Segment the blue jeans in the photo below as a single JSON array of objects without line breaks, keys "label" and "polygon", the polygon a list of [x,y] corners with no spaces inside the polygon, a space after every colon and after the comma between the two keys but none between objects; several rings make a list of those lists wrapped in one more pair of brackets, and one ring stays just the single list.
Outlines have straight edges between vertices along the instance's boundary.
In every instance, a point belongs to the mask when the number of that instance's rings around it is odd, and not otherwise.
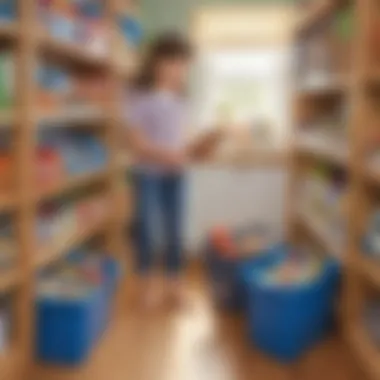
[{"label": "blue jeans", "polygon": [[165,175],[134,173],[134,180],[136,207],[135,233],[136,253],[136,259],[137,269],[140,274],[145,274],[150,272],[155,262],[155,255],[158,249],[155,243],[155,239],[160,226],[164,239],[164,265],[168,275],[176,275],[182,269],[183,263],[182,243],[183,215],[184,176],[182,174],[170,175]]}]

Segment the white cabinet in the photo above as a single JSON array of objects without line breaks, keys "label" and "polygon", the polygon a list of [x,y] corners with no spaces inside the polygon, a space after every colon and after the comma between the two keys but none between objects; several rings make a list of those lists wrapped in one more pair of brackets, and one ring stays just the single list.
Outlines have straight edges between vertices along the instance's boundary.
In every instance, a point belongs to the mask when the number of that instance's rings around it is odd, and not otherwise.
[{"label": "white cabinet", "polygon": [[195,168],[190,172],[188,182],[187,207],[186,242],[187,247],[190,252],[198,251],[205,238],[207,230],[215,224],[224,224],[237,226],[252,222],[267,223],[282,232],[284,228],[283,224],[286,189],[286,172],[281,169],[262,169],[258,168],[246,169],[234,169],[209,167],[205,166],[201,168]]}]

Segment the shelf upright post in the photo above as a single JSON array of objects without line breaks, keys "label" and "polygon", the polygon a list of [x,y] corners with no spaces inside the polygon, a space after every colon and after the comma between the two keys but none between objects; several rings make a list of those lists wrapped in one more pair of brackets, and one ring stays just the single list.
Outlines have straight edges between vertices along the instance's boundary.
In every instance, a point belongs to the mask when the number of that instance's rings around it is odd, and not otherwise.
[{"label": "shelf upright post", "polygon": [[360,253],[360,242],[365,226],[365,221],[368,214],[368,200],[366,194],[365,178],[363,177],[366,167],[364,150],[367,131],[365,127],[368,121],[367,112],[367,98],[365,84],[368,71],[368,43],[370,12],[370,0],[356,0],[354,4],[355,10],[356,33],[353,39],[352,64],[349,98],[350,111],[348,140],[349,148],[349,203],[347,219],[347,252],[345,284],[345,292],[343,304],[343,320],[345,330],[354,328],[354,325],[360,321],[360,313],[362,302],[362,294],[358,261]]},{"label": "shelf upright post", "polygon": [[108,30],[109,44],[109,55],[110,63],[107,74],[107,89],[108,95],[106,101],[107,123],[106,138],[109,155],[109,159],[108,174],[111,205],[109,225],[107,232],[107,236],[109,251],[124,262],[125,246],[123,239],[123,211],[120,206],[120,175],[121,173],[118,161],[119,156],[118,152],[120,144],[119,137],[119,132],[122,122],[122,105],[123,95],[122,80],[117,69],[116,60],[117,48],[117,16],[118,4],[117,0],[105,0],[106,10],[106,22]]},{"label": "shelf upright post", "polygon": [[34,294],[34,281],[32,261],[36,254],[35,223],[36,203],[33,196],[35,191],[34,164],[35,147],[36,143],[34,103],[35,95],[35,84],[34,77],[36,68],[37,50],[37,19],[36,1],[21,0],[18,3],[19,11],[20,36],[16,64],[16,77],[15,106],[17,124],[15,134],[16,159],[17,163],[15,172],[16,186],[16,194],[18,198],[16,214],[16,239],[18,243],[19,258],[18,262],[21,279],[21,284],[16,307],[16,337],[22,362],[19,369],[27,371],[33,358]]}]

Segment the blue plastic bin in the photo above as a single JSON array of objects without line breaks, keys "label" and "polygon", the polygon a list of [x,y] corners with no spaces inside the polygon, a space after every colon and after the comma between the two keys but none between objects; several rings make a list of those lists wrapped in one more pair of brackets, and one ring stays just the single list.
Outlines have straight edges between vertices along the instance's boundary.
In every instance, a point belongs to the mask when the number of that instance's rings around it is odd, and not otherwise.
[{"label": "blue plastic bin", "polygon": [[36,306],[37,312],[36,325],[37,334],[36,345],[36,351],[37,358],[41,361],[49,363],[70,366],[74,366],[82,364],[88,357],[93,347],[105,329],[108,323],[113,296],[115,292],[120,275],[120,271],[118,262],[110,258],[104,260],[105,281],[99,287],[95,288],[84,297],[80,299],[74,300],[53,299],[48,297],[38,298]]},{"label": "blue plastic bin", "polygon": [[320,278],[309,284],[283,287],[273,286],[267,286],[261,283],[258,275],[261,271],[251,272],[251,280],[247,281],[249,296],[248,316],[249,334],[253,344],[266,353],[283,362],[288,362],[297,358],[325,335],[331,326],[335,299],[338,286],[339,274],[339,266],[334,260],[327,260]]},{"label": "blue plastic bin", "polygon": [[233,259],[223,258],[209,243],[206,253],[206,268],[210,279],[213,296],[218,306],[230,310],[241,310],[246,308],[248,304],[247,293],[247,285],[245,279],[248,273],[260,268],[264,265],[274,264],[284,257],[284,253],[281,245],[277,245],[258,254],[254,254],[251,258]]},{"label": "blue plastic bin", "polygon": [[250,259],[244,260],[238,264],[237,271],[237,288],[236,290],[240,299],[241,305],[242,309],[247,310],[249,306],[249,282],[252,275],[256,272],[260,272],[269,266],[276,265],[283,261],[286,257],[286,252],[284,244],[277,244],[258,255],[257,255]]},{"label": "blue plastic bin", "polygon": [[[100,295],[99,291],[93,291],[85,299],[71,301],[48,299],[44,298],[37,301],[37,356],[40,361],[63,365],[76,365],[81,363],[86,360],[91,350],[92,345],[95,341],[97,329],[97,322],[94,313],[95,306],[99,303]],[[96,310],[97,313],[102,310]]]}]

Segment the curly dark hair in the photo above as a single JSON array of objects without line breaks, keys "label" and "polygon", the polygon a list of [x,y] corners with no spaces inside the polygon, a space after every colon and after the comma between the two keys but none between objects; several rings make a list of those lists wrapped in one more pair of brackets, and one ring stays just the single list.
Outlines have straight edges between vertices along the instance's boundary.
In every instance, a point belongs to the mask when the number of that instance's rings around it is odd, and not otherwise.
[{"label": "curly dark hair", "polygon": [[193,53],[192,48],[188,40],[179,34],[177,33],[170,32],[161,35],[154,40],[148,48],[147,53],[143,61],[139,72],[134,81],[134,86],[136,89],[145,90],[152,88],[154,86],[155,78],[155,70],[158,64],[163,61],[177,58],[186,60],[191,58]]}]

